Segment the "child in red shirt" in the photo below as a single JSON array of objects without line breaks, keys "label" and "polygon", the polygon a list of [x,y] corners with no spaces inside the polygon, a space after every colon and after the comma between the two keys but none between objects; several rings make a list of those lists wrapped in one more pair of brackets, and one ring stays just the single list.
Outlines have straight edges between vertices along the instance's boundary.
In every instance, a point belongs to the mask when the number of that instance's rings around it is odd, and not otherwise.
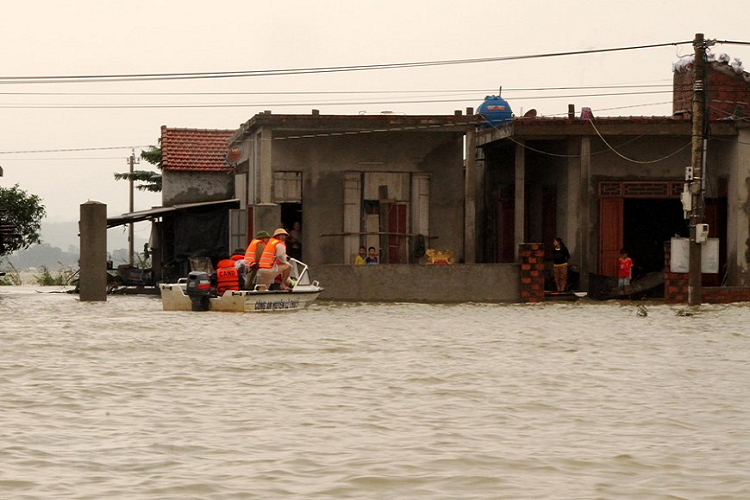
[{"label": "child in red shirt", "polygon": [[622,248],[620,251],[620,255],[618,259],[618,283],[617,287],[618,293],[629,293],[632,274],[633,260],[628,257],[628,253],[626,249]]}]

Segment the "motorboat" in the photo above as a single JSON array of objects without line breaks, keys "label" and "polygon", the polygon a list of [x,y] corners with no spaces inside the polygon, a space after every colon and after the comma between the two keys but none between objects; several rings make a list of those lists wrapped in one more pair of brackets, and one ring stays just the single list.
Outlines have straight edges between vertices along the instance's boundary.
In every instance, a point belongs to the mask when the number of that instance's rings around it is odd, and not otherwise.
[{"label": "motorboat", "polygon": [[187,278],[182,278],[176,283],[159,285],[164,311],[210,311],[233,312],[272,312],[298,310],[303,309],[313,302],[323,290],[317,281],[311,281],[308,266],[300,261],[290,258],[291,270],[290,276],[292,285],[288,291],[257,285],[251,290],[226,290],[222,296],[217,296],[212,288],[209,275],[204,272],[191,272]]}]

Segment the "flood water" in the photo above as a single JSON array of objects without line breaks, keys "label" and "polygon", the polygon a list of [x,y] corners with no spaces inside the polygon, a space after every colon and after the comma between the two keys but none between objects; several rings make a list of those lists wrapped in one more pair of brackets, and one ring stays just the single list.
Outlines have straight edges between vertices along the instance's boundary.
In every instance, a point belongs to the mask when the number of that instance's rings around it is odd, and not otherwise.
[{"label": "flood water", "polygon": [[24,287],[0,288],[0,498],[7,499],[329,499],[750,499],[750,305],[704,306],[692,316],[687,308],[647,303],[648,316],[636,316],[636,303],[566,303],[535,305],[461,305],[316,303],[305,311],[270,314],[163,312],[158,297],[111,295],[105,303],[81,303],[77,296]]}]

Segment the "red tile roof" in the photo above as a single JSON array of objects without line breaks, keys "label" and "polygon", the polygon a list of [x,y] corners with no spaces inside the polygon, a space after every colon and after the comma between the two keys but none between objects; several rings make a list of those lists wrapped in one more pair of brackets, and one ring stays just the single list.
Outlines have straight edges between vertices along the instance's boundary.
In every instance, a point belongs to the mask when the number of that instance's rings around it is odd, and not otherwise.
[{"label": "red tile roof", "polygon": [[228,148],[228,141],[236,130],[170,128],[162,126],[161,131],[162,165],[164,170],[207,171],[228,171],[232,168],[226,163],[225,158]]}]

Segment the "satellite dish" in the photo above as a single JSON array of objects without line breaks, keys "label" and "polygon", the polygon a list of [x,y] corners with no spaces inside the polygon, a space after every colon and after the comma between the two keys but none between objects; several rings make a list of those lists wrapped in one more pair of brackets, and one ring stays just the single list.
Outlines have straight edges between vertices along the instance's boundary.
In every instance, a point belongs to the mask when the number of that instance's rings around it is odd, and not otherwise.
[{"label": "satellite dish", "polygon": [[537,117],[537,110],[535,109],[530,109],[522,116],[525,118],[533,118]]}]

